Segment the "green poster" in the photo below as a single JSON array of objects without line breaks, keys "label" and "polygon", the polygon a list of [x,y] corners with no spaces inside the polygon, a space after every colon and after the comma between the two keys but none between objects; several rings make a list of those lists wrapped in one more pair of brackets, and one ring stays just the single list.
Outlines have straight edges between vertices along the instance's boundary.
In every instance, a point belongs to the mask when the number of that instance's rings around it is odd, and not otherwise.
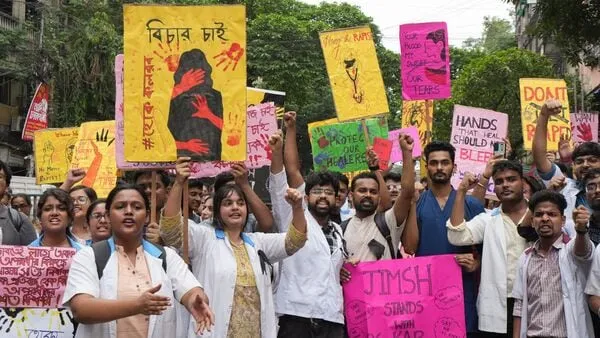
[{"label": "green poster", "polygon": [[[333,171],[348,172],[367,170],[368,168],[366,160],[366,145],[361,121],[351,121],[353,122],[340,123],[321,126],[310,129],[312,153],[313,157],[314,169],[319,170],[325,169]],[[388,127],[386,118],[373,118],[365,120],[371,145],[373,145],[373,137],[388,138]]]}]

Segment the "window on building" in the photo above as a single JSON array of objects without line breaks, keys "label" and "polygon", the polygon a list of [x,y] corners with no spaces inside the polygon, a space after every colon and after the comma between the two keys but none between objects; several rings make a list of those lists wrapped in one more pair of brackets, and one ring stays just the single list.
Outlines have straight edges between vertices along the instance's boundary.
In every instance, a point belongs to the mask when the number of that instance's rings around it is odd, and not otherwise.
[{"label": "window on building", "polygon": [[11,79],[5,76],[0,76],[0,103],[9,105],[10,104],[11,84]]}]

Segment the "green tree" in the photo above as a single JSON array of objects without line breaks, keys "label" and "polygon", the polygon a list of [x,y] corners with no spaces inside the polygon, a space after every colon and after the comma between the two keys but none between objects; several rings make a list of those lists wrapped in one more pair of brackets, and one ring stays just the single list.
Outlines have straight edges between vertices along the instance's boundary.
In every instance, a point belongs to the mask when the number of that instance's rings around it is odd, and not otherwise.
[{"label": "green tree", "polygon": [[[600,45],[600,1],[556,0],[537,1],[533,10],[532,19],[527,28],[527,33],[553,42],[561,51],[573,66],[581,63],[594,67],[600,65],[600,53],[597,52]],[[517,5],[517,15],[523,15],[528,10],[530,5],[518,0],[502,0]]]},{"label": "green tree", "polygon": [[483,24],[484,27],[481,38],[468,38],[463,43],[463,48],[471,50],[480,50],[488,53],[511,48],[517,47],[516,35],[515,34],[513,24],[507,20],[501,18],[485,16]]}]

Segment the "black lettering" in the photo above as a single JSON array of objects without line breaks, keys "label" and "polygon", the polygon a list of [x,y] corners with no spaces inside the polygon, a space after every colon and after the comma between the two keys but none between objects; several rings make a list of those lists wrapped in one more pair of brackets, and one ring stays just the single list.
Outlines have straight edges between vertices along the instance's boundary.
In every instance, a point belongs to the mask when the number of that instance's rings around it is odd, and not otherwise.
[{"label": "black lettering", "polygon": [[419,266],[415,266],[415,272],[416,280],[417,284],[418,294],[421,295],[423,294],[421,290],[422,290],[420,285],[424,283],[428,292],[427,294],[428,296],[432,296],[432,291],[431,270],[431,264],[427,264],[426,266],[427,274],[426,272],[426,277],[421,277],[419,273]]},{"label": "black lettering", "polygon": [[412,267],[408,267],[403,270],[402,275],[404,282],[409,283],[413,286],[412,287],[409,291],[406,287],[404,290],[403,290],[405,294],[411,294],[415,291],[416,285],[415,281],[411,278],[407,276],[408,275],[406,274],[412,270]]}]

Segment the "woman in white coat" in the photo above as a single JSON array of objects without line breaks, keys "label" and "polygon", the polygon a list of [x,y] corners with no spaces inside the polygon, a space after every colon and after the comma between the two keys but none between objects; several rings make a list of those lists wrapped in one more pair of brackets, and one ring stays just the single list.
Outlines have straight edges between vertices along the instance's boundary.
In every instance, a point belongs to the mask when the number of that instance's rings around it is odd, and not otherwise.
[{"label": "woman in white coat", "polygon": [[[279,261],[293,254],[303,247],[307,237],[307,225],[302,205],[302,197],[296,189],[288,189],[285,200],[292,205],[293,213],[292,225],[287,232],[282,234],[250,233],[243,232],[248,216],[248,209],[245,196],[240,185],[247,184],[247,172],[240,166],[236,166],[232,169],[237,184],[227,184],[215,192],[213,203],[213,227],[198,226],[194,224],[189,225],[189,244],[188,252],[194,274],[203,285],[204,289],[211,301],[211,306],[215,313],[215,325],[213,331],[202,336],[219,338],[230,337],[254,337],[273,338],[277,336],[277,322],[274,309],[272,284],[273,270],[271,264]],[[162,217],[161,229],[166,237],[176,238],[181,236],[180,213],[182,186],[189,175],[189,159],[182,158],[176,163],[177,176],[165,207],[165,216],[176,215],[172,217]],[[193,337],[193,332],[190,326],[189,334]]]},{"label": "woman in white coat", "polygon": [[196,332],[209,328],[214,323],[214,317],[208,306],[208,301],[200,285],[181,258],[172,250],[168,248],[163,249],[143,240],[144,225],[148,218],[149,203],[147,197],[141,188],[131,185],[119,185],[111,191],[106,201],[106,211],[112,227],[113,237],[94,245],[106,245],[111,250],[100,278],[96,267],[99,260],[92,247],[87,247],[75,254],[70,270],[63,303],[71,308],[76,320],[81,323],[77,331],[77,337],[133,338],[165,337],[175,332],[176,326],[175,312],[172,305],[174,297],[191,313],[196,324]]}]

